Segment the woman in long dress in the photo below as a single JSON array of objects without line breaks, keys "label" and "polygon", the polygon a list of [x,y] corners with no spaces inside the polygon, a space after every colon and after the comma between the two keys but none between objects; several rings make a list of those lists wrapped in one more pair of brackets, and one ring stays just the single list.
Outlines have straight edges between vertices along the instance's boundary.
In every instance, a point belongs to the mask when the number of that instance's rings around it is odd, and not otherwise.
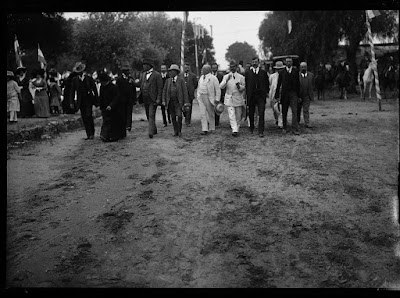
[{"label": "woman in long dress", "polygon": [[20,110],[19,117],[23,118],[27,117],[31,117],[35,114],[34,107],[32,101],[33,99],[31,94],[29,90],[29,79],[27,75],[27,71],[25,67],[18,67],[16,71],[16,77],[17,75],[16,81],[18,85],[21,89],[21,93]]},{"label": "woman in long dress", "polygon": [[31,81],[30,84],[30,88],[32,91],[34,95],[34,100],[33,98],[35,113],[36,117],[42,118],[46,118],[50,117],[50,113],[49,98],[47,92],[48,88],[44,78],[44,72],[41,70],[36,72],[36,78]]},{"label": "woman in long dress", "polygon": [[14,76],[13,72],[9,71],[7,71],[7,110],[10,114],[10,123],[16,123],[17,121],[17,112],[20,111],[21,90],[17,83],[14,80]]},{"label": "woman in long dress", "polygon": [[99,101],[100,99],[100,109],[102,113],[103,122],[101,129],[100,138],[105,142],[109,142],[116,141],[125,137],[126,135],[126,129],[125,127],[122,108],[123,108],[120,98],[118,87],[110,81],[112,80],[109,75],[105,72],[98,72],[98,78],[101,83]]}]

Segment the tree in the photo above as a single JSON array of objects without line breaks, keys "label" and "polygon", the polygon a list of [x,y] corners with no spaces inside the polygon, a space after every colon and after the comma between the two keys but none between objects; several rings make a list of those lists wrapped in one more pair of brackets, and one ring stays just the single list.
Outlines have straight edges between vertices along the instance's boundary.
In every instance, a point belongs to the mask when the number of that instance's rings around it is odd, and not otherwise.
[{"label": "tree", "polygon": [[250,45],[246,42],[235,42],[229,46],[225,55],[225,59],[229,62],[229,61],[234,60],[238,62],[242,60],[244,63],[251,62],[252,59],[257,56],[257,53],[253,46]]}]

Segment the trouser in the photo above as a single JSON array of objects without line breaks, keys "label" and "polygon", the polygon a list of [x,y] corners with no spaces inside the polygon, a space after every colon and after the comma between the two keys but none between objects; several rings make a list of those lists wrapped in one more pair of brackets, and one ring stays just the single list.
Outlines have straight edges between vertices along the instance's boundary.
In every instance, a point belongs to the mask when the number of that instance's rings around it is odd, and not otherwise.
[{"label": "trouser", "polygon": [[219,116],[216,112],[215,115],[215,126],[219,126],[220,118],[220,114]]},{"label": "trouser", "polygon": [[10,113],[10,120],[8,121],[17,121],[17,111],[12,111],[8,112]]},{"label": "trouser", "polygon": [[207,94],[200,94],[200,98],[198,98],[200,112],[201,118],[202,131],[214,131],[215,129],[215,115],[214,106],[210,101]]},{"label": "trouser", "polygon": [[264,118],[265,112],[266,98],[259,94],[254,94],[249,102],[249,112],[250,126],[250,130],[254,131],[254,119],[255,109],[257,105],[258,113],[258,132],[259,134],[263,134],[265,125],[265,121]]},{"label": "trouser", "polygon": [[88,137],[93,136],[94,136],[95,132],[93,115],[92,106],[93,105],[82,105],[81,103],[80,110],[81,116],[83,124],[84,124],[85,130]]},{"label": "trouser", "polygon": [[131,128],[132,124],[132,116],[134,101],[132,100],[128,100],[126,104],[124,106],[125,113],[126,117],[125,126],[127,128]]},{"label": "trouser", "polygon": [[190,103],[190,109],[189,107],[188,111],[185,112],[185,122],[186,124],[190,124],[191,122],[192,109],[193,99],[189,99]]},{"label": "trouser", "polygon": [[301,111],[303,107],[303,114],[304,122],[307,126],[309,123],[309,113],[310,101],[310,97],[306,96],[308,97],[304,97],[301,102],[298,103],[297,110],[297,118],[299,123],[300,123],[301,117]]},{"label": "trouser", "polygon": [[228,113],[231,129],[232,127],[232,132],[238,132],[239,130],[241,118],[242,108],[241,106],[234,107],[228,106]]},{"label": "trouser", "polygon": [[283,129],[287,130],[287,115],[289,107],[290,106],[292,113],[292,128],[294,131],[298,131],[297,110],[298,98],[295,92],[290,92],[284,96],[281,101],[282,105],[283,127]]},{"label": "trouser", "polygon": [[168,105],[168,107],[167,109],[172,119],[174,130],[175,135],[178,135],[178,133],[181,133],[182,129],[182,110],[179,103],[177,99],[175,100],[171,99]]},{"label": "trouser", "polygon": [[[161,109],[163,121],[164,126],[165,125],[167,125],[166,109],[166,107],[162,105],[161,104]],[[157,111],[157,106],[155,108]],[[168,116],[170,116],[169,114]]]},{"label": "trouser", "polygon": [[145,102],[144,104],[147,118],[149,123],[149,128],[148,132],[150,136],[151,135],[157,134],[157,130],[155,122],[155,114],[157,106],[155,103],[151,102]]},{"label": "trouser", "polygon": [[278,101],[273,98],[273,99],[271,99],[271,107],[273,111],[274,117],[276,124],[280,127],[282,127],[282,106],[283,105],[279,104],[279,111],[276,111],[274,107],[277,102]]}]

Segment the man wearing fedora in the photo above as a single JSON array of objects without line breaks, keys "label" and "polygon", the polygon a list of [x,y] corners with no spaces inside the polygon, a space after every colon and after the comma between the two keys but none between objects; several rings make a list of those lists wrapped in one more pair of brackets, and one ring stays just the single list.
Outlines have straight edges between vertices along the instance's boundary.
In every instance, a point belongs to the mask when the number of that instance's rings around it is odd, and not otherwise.
[{"label": "man wearing fedora", "polygon": [[125,125],[126,131],[131,131],[133,106],[136,101],[136,88],[133,84],[133,79],[130,75],[130,67],[129,63],[124,63],[121,67],[121,75],[117,77],[116,84],[119,89],[119,94],[120,94],[123,113],[123,118]]},{"label": "man wearing fedora", "polygon": [[264,132],[265,122],[264,118],[266,101],[269,89],[269,83],[268,76],[265,70],[261,69],[258,56],[252,59],[252,67],[245,73],[246,90],[247,104],[249,108],[250,133],[253,133],[254,129],[254,117],[256,105],[258,110],[258,131],[259,137],[264,137]]},{"label": "man wearing fedora", "polygon": [[232,130],[232,136],[236,137],[238,134],[241,118],[242,108],[245,104],[245,101],[243,95],[245,88],[245,77],[237,72],[237,64],[233,59],[229,65],[230,69],[230,73],[226,74],[220,84],[220,88],[222,89],[226,88],[224,103],[228,108],[228,112],[230,123]]},{"label": "man wearing fedora", "polygon": [[214,108],[216,104],[220,103],[221,89],[220,89],[218,80],[215,76],[211,74],[211,69],[210,65],[206,64],[202,68],[202,74],[199,80],[197,90],[197,99],[199,103],[200,115],[201,115],[202,135],[206,135],[210,131],[215,131],[215,110]]},{"label": "man wearing fedora", "polygon": [[[215,62],[211,64],[212,74],[217,77],[217,78],[220,84],[222,82],[223,76],[218,70],[218,64]],[[220,116],[219,112],[216,112],[215,117],[215,125],[216,127],[219,126],[220,120]],[[223,99],[225,94],[225,88],[223,89],[221,89],[221,96],[220,101],[222,102]]]},{"label": "man wearing fedora", "polygon": [[197,89],[198,85],[198,80],[196,74],[190,71],[190,65],[189,63],[185,63],[184,68],[184,73],[181,74],[185,81],[188,92],[188,96],[190,105],[184,115],[185,117],[185,123],[187,126],[191,126],[192,105],[195,97],[195,90]]},{"label": "man wearing fedora", "polygon": [[292,113],[292,134],[299,135],[298,121],[297,116],[297,107],[300,96],[300,86],[299,73],[298,69],[292,66],[292,58],[288,57],[286,59],[286,66],[279,74],[278,82],[276,91],[275,96],[276,99],[280,98],[279,102],[282,104],[283,128],[283,133],[286,134],[287,128],[287,115],[289,107],[290,106]]},{"label": "man wearing fedora", "polygon": [[95,130],[94,126],[93,113],[93,105],[98,105],[98,95],[97,88],[95,82],[92,77],[88,76],[85,71],[86,65],[81,62],[77,62],[73,68],[73,72],[77,74],[72,81],[71,90],[69,95],[70,97],[70,102],[74,101],[76,95],[76,103],[77,109],[80,109],[82,120],[86,131],[87,137],[85,140],[92,139],[94,138]]},{"label": "man wearing fedora", "polygon": [[185,82],[183,78],[178,76],[180,70],[178,65],[172,64],[169,69],[170,74],[170,78],[167,79],[163,90],[162,101],[163,106],[167,107],[171,116],[174,129],[174,136],[182,136],[181,129],[182,131],[182,111],[184,104],[189,104],[188,94]]},{"label": "man wearing fedora", "polygon": [[139,86],[141,90],[144,106],[145,104],[146,115],[148,119],[149,123],[149,130],[148,132],[149,138],[153,138],[153,135],[157,134],[157,130],[155,120],[155,114],[157,106],[161,104],[163,83],[162,82],[161,74],[153,69],[154,65],[153,61],[146,59],[142,62],[143,66],[143,72],[141,75],[140,80],[136,80],[136,86]]},{"label": "man wearing fedora", "polygon": [[269,95],[270,104],[273,111],[274,116],[276,125],[277,127],[282,128],[282,114],[281,105],[275,98],[275,97],[277,86],[279,76],[279,72],[285,67],[282,61],[276,61],[274,68],[273,66],[274,72],[269,77],[269,82],[270,86]]},{"label": "man wearing fedora", "polygon": [[301,111],[303,107],[303,116],[306,128],[311,128],[309,121],[309,111],[310,103],[314,96],[314,77],[313,73],[307,71],[307,62],[300,62],[300,97],[301,101],[299,101],[297,108],[297,113],[298,121],[300,124],[301,115]]}]

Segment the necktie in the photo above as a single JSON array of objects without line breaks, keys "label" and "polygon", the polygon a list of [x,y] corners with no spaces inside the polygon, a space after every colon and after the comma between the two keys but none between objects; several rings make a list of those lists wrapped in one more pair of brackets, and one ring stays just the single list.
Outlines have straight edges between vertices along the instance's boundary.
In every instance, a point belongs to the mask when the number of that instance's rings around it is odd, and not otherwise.
[{"label": "necktie", "polygon": [[203,79],[204,81],[206,76],[204,75],[203,75]]},{"label": "necktie", "polygon": [[188,77],[188,73],[185,73],[185,77]]}]

